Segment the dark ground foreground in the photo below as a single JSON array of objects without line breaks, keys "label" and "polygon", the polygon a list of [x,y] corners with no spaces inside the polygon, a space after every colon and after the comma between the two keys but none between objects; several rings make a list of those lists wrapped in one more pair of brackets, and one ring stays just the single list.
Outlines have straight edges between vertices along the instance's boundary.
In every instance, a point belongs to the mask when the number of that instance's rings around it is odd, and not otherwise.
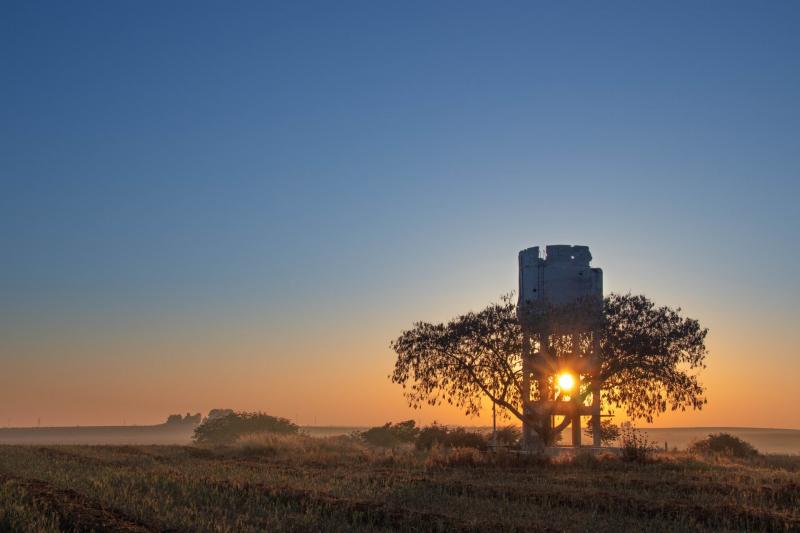
[{"label": "dark ground foreground", "polygon": [[625,463],[616,458],[559,458],[556,464],[510,457],[488,458],[474,450],[417,452],[409,449],[392,451],[370,449],[348,438],[256,437],[241,445],[220,449],[173,446],[0,446],[0,531],[243,531],[629,531],[682,531],[693,530],[800,531],[800,457],[770,456],[740,461],[725,459],[696,459],[684,454],[665,454],[648,464]]}]

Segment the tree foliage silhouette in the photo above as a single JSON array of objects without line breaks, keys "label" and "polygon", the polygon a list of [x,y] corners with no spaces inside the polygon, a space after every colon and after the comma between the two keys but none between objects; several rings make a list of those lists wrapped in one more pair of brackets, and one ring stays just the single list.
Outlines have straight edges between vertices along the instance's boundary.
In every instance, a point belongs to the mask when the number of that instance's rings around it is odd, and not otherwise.
[{"label": "tree foliage silhouette", "polygon": [[[512,296],[508,295],[478,312],[470,312],[443,323],[417,322],[390,344],[398,356],[390,380],[401,385],[410,406],[417,408],[425,404],[436,405],[445,402],[459,407],[468,415],[479,415],[483,398],[487,397],[509,415],[523,422],[522,395],[522,333]],[[655,416],[668,410],[701,409],[706,402],[703,387],[697,379],[696,371],[705,367],[707,329],[701,327],[697,320],[682,316],[680,308],[657,307],[646,296],[612,294],[604,299],[600,344],[600,376],[584,376],[583,385],[587,390],[592,380],[600,378],[602,385],[601,397],[606,406],[622,408],[630,418],[652,421]],[[543,422],[528,415],[528,423],[542,431]],[[545,435],[546,440],[552,440],[556,435]]]},{"label": "tree foliage silhouette", "polygon": [[297,434],[300,429],[297,425],[285,418],[271,416],[260,412],[233,412],[220,416],[207,419],[194,430],[193,439],[196,444],[218,445],[232,444],[244,435],[267,432],[268,433]]}]

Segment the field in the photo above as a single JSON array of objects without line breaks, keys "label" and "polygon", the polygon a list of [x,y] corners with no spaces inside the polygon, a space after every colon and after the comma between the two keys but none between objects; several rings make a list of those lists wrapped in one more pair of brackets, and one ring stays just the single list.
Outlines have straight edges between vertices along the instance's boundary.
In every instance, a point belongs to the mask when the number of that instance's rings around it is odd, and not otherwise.
[{"label": "field", "polygon": [[767,456],[740,462],[729,459],[700,459],[677,453],[659,455],[647,464],[625,463],[616,458],[570,457],[533,461],[511,455],[489,456],[470,450],[452,452],[372,449],[345,437],[327,438],[293,437],[258,437],[233,447],[209,449],[189,446],[0,446],[0,531],[354,531],[571,531],[800,530],[800,457]]}]

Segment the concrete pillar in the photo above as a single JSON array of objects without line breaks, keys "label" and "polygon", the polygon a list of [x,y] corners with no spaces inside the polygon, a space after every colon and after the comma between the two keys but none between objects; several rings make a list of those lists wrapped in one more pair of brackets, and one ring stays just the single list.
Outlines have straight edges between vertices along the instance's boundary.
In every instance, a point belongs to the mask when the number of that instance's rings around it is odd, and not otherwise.
[{"label": "concrete pillar", "polygon": [[577,401],[573,400],[575,407],[575,412],[572,416],[571,429],[572,427],[572,443],[573,447],[581,447],[581,423],[580,406]]},{"label": "concrete pillar", "polygon": [[523,373],[522,386],[523,429],[522,438],[523,449],[532,453],[543,453],[545,448],[544,442],[536,430],[533,424],[529,423],[527,418],[530,417],[534,418],[541,415],[535,412],[535,404],[532,400],[531,378],[535,371],[534,360],[534,355],[530,337],[528,333],[523,333],[522,358]]}]

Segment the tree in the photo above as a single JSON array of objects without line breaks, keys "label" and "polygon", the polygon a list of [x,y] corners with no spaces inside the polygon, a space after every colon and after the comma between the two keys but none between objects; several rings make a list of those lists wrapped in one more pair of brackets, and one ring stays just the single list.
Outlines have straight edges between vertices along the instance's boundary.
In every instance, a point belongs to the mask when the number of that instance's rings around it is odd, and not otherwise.
[{"label": "tree", "polygon": [[202,415],[199,413],[193,415],[187,412],[184,418],[181,414],[172,414],[168,416],[166,423],[170,425],[183,424],[197,425],[201,423]]},{"label": "tree", "polygon": [[207,416],[203,421],[204,422],[227,416],[234,413],[233,409],[223,408],[216,408],[210,410]]},{"label": "tree", "polygon": [[199,413],[192,415],[188,412],[183,419],[183,423],[188,424],[195,425],[199,425],[202,420],[202,415]]},{"label": "tree", "polygon": [[166,424],[175,425],[173,424],[178,424],[182,423],[183,420],[182,415],[178,414],[170,414],[166,420]]},{"label": "tree", "polygon": [[262,433],[298,434],[299,427],[287,419],[272,416],[258,412],[232,412],[224,416],[218,416],[214,418],[208,418],[201,424],[194,429],[193,441],[198,444],[219,445],[231,444],[237,441],[242,435]]},{"label": "tree", "polygon": [[[529,423],[541,433],[547,432],[542,419],[524,417],[522,407],[522,333],[512,296],[508,295],[479,312],[469,312],[446,323],[434,324],[419,321],[390,344],[398,356],[390,380],[402,385],[410,406],[417,408],[424,404],[437,405],[444,402],[460,407],[468,415],[479,415],[482,397],[487,397],[508,415]],[[601,396],[608,405],[624,409],[630,418],[651,420],[668,409],[700,409],[705,404],[704,391],[694,372],[704,367],[706,330],[695,320],[681,316],[680,309],[657,307],[644,296],[612,294],[604,300],[599,355],[601,364],[599,376],[587,376],[584,386],[599,378],[602,384]],[[552,442],[558,434],[544,435],[545,440]]]},{"label": "tree", "polygon": [[624,407],[629,417],[652,422],[655,415],[665,412],[669,406],[672,410],[701,409],[706,402],[703,388],[693,371],[705,368],[705,340],[708,330],[700,327],[698,320],[682,317],[680,308],[657,307],[645,296],[611,294],[604,302],[605,327],[601,347],[601,377],[607,402]]}]

